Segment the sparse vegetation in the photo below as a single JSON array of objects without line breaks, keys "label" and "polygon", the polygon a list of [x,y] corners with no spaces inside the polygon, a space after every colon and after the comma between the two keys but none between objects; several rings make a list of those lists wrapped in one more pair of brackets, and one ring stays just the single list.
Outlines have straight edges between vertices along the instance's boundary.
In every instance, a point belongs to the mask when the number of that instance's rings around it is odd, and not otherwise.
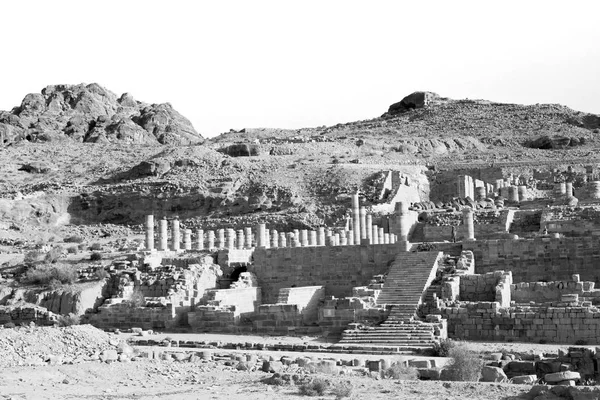
[{"label": "sparse vegetation", "polygon": [[99,243],[94,243],[90,246],[90,250],[93,251],[97,251],[102,250],[102,245]]},{"label": "sparse vegetation", "polygon": [[469,350],[467,346],[463,344],[452,346],[449,352],[449,357],[451,357],[451,362],[447,369],[449,373],[448,379],[452,381],[468,381],[475,382],[479,380],[482,368],[484,364],[483,360],[479,356],[479,355]]},{"label": "sparse vegetation", "polygon": [[67,248],[67,252],[70,254],[78,254],[79,250],[77,246],[71,246]]},{"label": "sparse vegetation", "polygon": [[75,325],[79,325],[80,323],[80,316],[77,315],[73,313],[69,313],[68,315],[60,315],[57,322],[60,327],[65,327]]},{"label": "sparse vegetation", "polygon": [[85,240],[82,237],[75,235],[64,238],[63,241],[65,243],[81,243]]},{"label": "sparse vegetation", "polygon": [[419,374],[416,368],[405,365],[398,362],[393,364],[388,368],[381,372],[382,377],[387,379],[410,380],[414,380],[418,379]]},{"label": "sparse vegetation", "polygon": [[349,397],[351,396],[354,388],[351,382],[349,381],[341,381],[332,386],[331,393],[333,396],[334,394],[335,399],[338,400]]},{"label": "sparse vegetation", "polygon": [[432,356],[439,357],[448,357],[452,348],[454,348],[456,344],[457,343],[450,339],[442,339],[438,342],[434,343],[432,351]]},{"label": "sparse vegetation", "polygon": [[325,379],[317,377],[308,382],[303,384],[298,387],[300,395],[309,396],[323,396],[330,385],[330,382]]},{"label": "sparse vegetation", "polygon": [[90,260],[93,261],[98,261],[102,259],[102,254],[98,252],[93,252],[90,256]]},{"label": "sparse vegetation", "polygon": [[56,246],[51,249],[51,250],[47,252],[44,258],[44,262],[49,263],[56,263],[61,256],[63,252],[63,248],[60,246]]},{"label": "sparse vegetation", "polygon": [[94,271],[94,276],[99,280],[101,280],[107,278],[110,274],[103,268],[99,268]]},{"label": "sparse vegetation", "polygon": [[144,307],[146,303],[145,297],[142,291],[139,287],[135,287],[131,296],[129,300],[129,303],[131,307]]},{"label": "sparse vegetation", "polygon": [[77,280],[78,276],[77,272],[69,265],[61,264],[42,264],[31,268],[25,273],[21,280],[21,283],[43,285],[55,289],[66,284],[72,284]]},{"label": "sparse vegetation", "polygon": [[40,261],[44,254],[43,252],[37,250],[33,250],[28,252],[27,252],[24,257],[24,263],[29,265]]}]

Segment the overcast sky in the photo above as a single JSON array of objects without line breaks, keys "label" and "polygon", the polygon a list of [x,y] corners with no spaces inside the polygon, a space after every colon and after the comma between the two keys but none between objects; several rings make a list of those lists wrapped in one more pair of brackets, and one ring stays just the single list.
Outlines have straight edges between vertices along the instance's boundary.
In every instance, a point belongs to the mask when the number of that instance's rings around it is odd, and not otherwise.
[{"label": "overcast sky", "polygon": [[191,120],[197,131],[206,136],[244,127],[270,127],[293,128],[327,125],[376,117],[386,111],[388,106],[416,90],[432,91],[446,97],[480,99],[524,104],[560,103],[581,111],[600,114],[600,1],[547,1],[431,1],[284,1],[184,1],[90,0],[62,1],[3,1],[0,26],[0,109],[9,110],[20,103],[25,94],[38,91],[50,84],[96,82],[119,95],[125,91],[148,103],[170,102],[178,111]]}]

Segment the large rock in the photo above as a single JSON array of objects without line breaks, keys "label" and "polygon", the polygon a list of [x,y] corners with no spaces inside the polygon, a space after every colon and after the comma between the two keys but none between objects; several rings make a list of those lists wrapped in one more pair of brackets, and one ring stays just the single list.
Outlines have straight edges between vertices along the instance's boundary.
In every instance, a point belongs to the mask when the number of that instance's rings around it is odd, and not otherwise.
[{"label": "large rock", "polygon": [[509,382],[515,384],[534,384],[537,380],[537,375],[531,374],[533,375],[526,375],[518,376],[511,378]]},{"label": "large rock", "polygon": [[[533,148],[542,149],[563,149],[567,148],[572,145],[572,138],[568,137],[560,136],[541,136],[529,142],[529,147]],[[579,141],[573,142],[573,143],[579,144]]]},{"label": "large rock", "polygon": [[387,114],[392,115],[398,114],[406,111],[410,109],[421,108],[425,107],[433,100],[439,98],[439,95],[432,92],[427,92],[417,91],[405,97],[399,102],[390,105]]},{"label": "large rock", "polygon": [[54,85],[44,88],[41,92],[26,95],[20,105],[9,112],[0,110],[0,146],[24,140],[35,142],[68,139],[77,141],[101,143],[106,142],[125,142],[139,144],[169,144],[182,145],[202,143],[204,139],[195,130],[190,122],[180,114],[168,103],[150,105],[137,101],[129,94],[124,94],[120,97],[97,84],[87,84],[72,85]]},{"label": "large rock", "polygon": [[507,376],[502,369],[498,367],[488,366],[484,366],[482,369],[482,376],[481,381],[486,382],[504,382],[508,380]]},{"label": "large rock", "polygon": [[581,377],[579,372],[571,371],[562,371],[564,372],[559,372],[547,374],[544,377],[545,381],[549,383],[556,383],[564,381],[573,380],[579,380]]}]

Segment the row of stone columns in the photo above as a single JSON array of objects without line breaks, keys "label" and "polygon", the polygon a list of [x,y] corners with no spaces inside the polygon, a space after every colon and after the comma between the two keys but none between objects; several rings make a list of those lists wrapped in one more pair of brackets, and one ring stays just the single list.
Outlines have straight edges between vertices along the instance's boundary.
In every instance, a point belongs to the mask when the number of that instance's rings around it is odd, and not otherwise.
[{"label": "row of stone columns", "polygon": [[[159,219],[158,250],[163,251],[171,250],[176,252],[181,250],[181,239],[183,235],[183,250],[200,250],[220,248],[227,249],[249,249],[254,247],[253,235],[255,239],[256,247],[265,248],[322,246],[343,246],[361,244],[361,240],[356,242],[357,238],[361,236],[362,232],[354,229],[349,231],[341,230],[335,231],[322,227],[317,230],[295,230],[291,232],[282,232],[267,229],[265,224],[257,224],[255,232],[249,227],[237,230],[231,228],[205,231],[197,228],[195,235],[195,242],[192,241],[192,229],[183,229],[182,235],[179,219],[172,219],[171,224],[172,241],[169,249],[168,226],[167,219]],[[371,215],[365,217],[365,228],[366,244],[388,244],[395,243],[398,239],[396,234],[386,233],[383,228],[372,224]],[[147,250],[155,250],[154,235],[154,216],[149,214],[146,218],[145,241]]]}]

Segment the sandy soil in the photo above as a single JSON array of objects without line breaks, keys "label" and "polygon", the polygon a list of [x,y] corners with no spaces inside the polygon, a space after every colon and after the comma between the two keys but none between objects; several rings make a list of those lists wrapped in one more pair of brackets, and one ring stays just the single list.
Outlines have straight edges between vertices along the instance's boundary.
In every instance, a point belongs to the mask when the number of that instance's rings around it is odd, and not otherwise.
[{"label": "sandy soil", "polygon": [[[0,399],[20,399],[42,400],[49,399],[169,399],[176,400],[209,399],[213,400],[294,399],[301,398],[297,386],[275,386],[262,383],[261,379],[272,375],[260,372],[244,372],[210,362],[196,363],[185,363],[143,360],[129,363],[104,364],[99,362],[74,365],[11,368],[0,373]],[[505,400],[523,398],[518,396],[528,391],[529,387],[520,385],[455,382],[382,380],[369,377],[345,376],[333,377],[323,376],[333,381],[350,381],[353,387],[350,399],[436,399],[460,400],[474,399]],[[324,399],[334,399],[332,394],[318,397]]]}]

